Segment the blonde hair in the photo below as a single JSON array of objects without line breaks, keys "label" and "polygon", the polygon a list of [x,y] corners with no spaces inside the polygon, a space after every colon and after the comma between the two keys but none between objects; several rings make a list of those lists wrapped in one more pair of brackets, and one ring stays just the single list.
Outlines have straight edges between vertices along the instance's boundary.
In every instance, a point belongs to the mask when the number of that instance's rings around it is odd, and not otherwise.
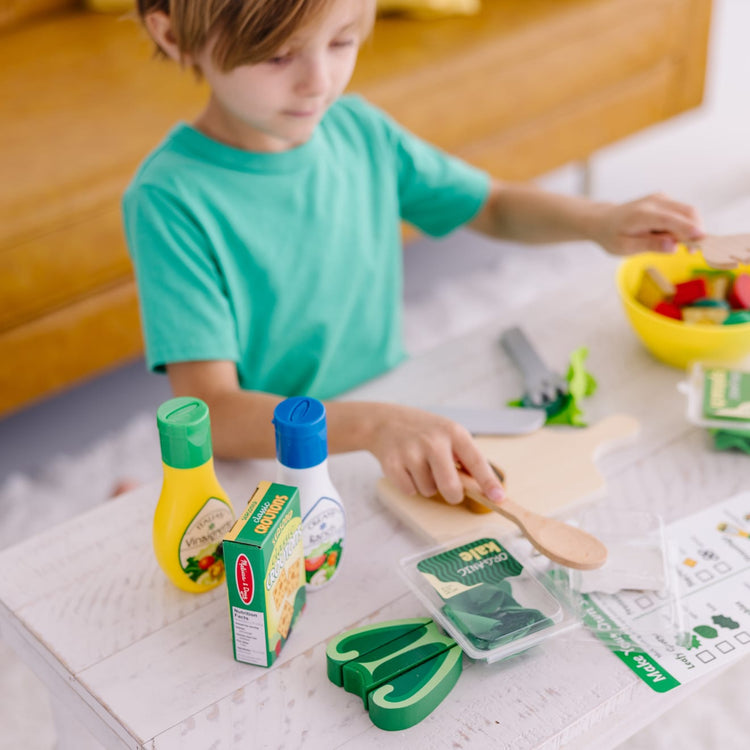
[{"label": "blonde hair", "polygon": [[[183,55],[199,53],[211,39],[217,39],[212,51],[213,62],[225,73],[240,65],[259,63],[269,60],[292,35],[325,10],[332,0],[137,0],[137,12],[142,22],[149,13],[162,12],[169,16],[178,48]],[[374,18],[368,17],[365,33],[369,33]]]}]

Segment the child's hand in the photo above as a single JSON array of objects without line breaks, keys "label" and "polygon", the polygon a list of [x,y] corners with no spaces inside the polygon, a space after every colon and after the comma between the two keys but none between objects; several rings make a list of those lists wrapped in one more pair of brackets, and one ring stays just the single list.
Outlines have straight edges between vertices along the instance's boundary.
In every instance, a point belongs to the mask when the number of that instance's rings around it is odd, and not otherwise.
[{"label": "child's hand", "polygon": [[601,213],[598,218],[598,228],[594,233],[594,238],[609,253],[615,255],[629,255],[644,252],[673,252],[678,242],[694,241],[703,237],[702,223],[695,209],[690,206],[675,201],[661,194],[656,194],[635,201],[619,205],[609,205],[601,207]]},{"label": "child's hand", "polygon": [[445,418],[414,408],[390,404],[379,404],[374,428],[369,441],[369,449],[379,461],[386,477],[406,494],[420,494],[429,498],[439,492],[449,503],[458,504],[463,498],[463,490],[456,468],[457,461],[471,474],[490,499],[500,501],[504,496],[502,486],[468,431],[461,426]]}]

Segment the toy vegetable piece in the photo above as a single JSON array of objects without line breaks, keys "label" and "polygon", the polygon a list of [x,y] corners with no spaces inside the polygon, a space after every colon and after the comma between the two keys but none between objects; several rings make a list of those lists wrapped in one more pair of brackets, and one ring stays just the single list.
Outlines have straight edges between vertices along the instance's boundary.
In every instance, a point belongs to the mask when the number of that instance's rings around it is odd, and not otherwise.
[{"label": "toy vegetable piece", "polygon": [[730,270],[694,269],[692,278],[674,283],[670,282],[655,267],[649,267],[644,270],[635,298],[642,304],[660,315],[690,324],[713,325],[736,325],[750,321],[750,289],[750,275],[743,273],[735,276]]},{"label": "toy vegetable piece", "polygon": [[361,697],[373,723],[383,730],[401,730],[411,727],[429,715],[449,693],[457,681],[462,669],[462,652],[453,639],[441,633],[433,621],[428,618],[415,618],[373,624],[344,632],[329,643],[326,650],[328,678],[336,685]]},{"label": "toy vegetable piece", "polygon": [[733,308],[746,310],[750,308],[750,275],[746,274],[741,274],[734,281],[731,292],[729,295],[729,303]]},{"label": "toy vegetable piece", "polygon": [[673,298],[675,294],[675,286],[656,268],[652,266],[645,269],[636,298],[645,306],[654,310],[659,305]]}]

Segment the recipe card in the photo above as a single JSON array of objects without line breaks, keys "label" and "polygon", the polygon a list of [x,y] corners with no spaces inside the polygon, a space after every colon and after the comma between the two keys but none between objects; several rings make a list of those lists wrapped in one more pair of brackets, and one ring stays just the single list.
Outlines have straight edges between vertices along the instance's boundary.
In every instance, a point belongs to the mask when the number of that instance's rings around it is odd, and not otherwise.
[{"label": "recipe card", "polygon": [[712,669],[729,664],[750,652],[750,492],[744,492],[698,513],[676,521],[665,528],[672,554],[671,566],[679,594],[676,612],[673,598],[662,592],[622,591],[615,596],[595,593],[582,595],[581,609],[585,623],[628,667],[657,692],[665,692],[701,676]]}]

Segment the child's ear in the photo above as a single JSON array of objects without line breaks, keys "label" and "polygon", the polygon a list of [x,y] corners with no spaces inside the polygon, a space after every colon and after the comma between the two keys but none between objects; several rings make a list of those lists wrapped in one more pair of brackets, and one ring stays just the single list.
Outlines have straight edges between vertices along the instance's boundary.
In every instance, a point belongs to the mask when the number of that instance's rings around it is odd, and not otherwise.
[{"label": "child's ear", "polygon": [[144,23],[151,37],[161,50],[171,59],[180,64],[193,64],[189,55],[183,53],[180,49],[173,31],[170,16],[161,11],[154,11],[146,15],[144,19]]}]

